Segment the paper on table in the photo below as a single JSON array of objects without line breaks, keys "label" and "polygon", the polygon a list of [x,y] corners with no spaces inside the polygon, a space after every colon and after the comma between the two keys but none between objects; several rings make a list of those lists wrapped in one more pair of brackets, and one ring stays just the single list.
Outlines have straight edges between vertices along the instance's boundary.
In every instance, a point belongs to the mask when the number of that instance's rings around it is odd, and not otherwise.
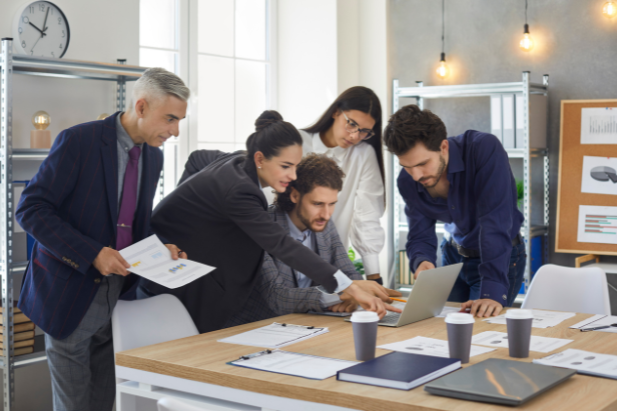
[{"label": "paper on table", "polygon": [[568,349],[562,352],[557,353],[541,359],[533,359],[534,363],[564,368],[575,369],[580,373],[613,378],[617,379],[617,356],[613,355],[595,353],[581,350],[572,349]]},{"label": "paper on table", "polygon": [[269,352],[265,351],[244,356],[238,360],[230,362],[230,364],[237,366],[290,375],[313,379],[321,380],[335,376],[338,371],[353,366],[359,362],[315,356],[304,354],[275,350]]},{"label": "paper on table", "polygon": [[[537,328],[546,328],[553,327],[559,324],[563,321],[572,317],[576,315],[575,313],[565,312],[557,312],[541,310],[537,310],[533,309],[533,318],[532,327]],[[490,318],[483,320],[492,324],[506,324],[505,314],[496,317]]]},{"label": "paper on table", "polygon": [[[573,341],[573,340],[535,336],[531,335],[530,350],[533,351],[547,353],[556,350]],[[494,347],[508,348],[508,339],[506,333],[491,331],[486,331],[472,337],[472,344],[476,344]]]},{"label": "paper on table", "polygon": [[121,256],[132,266],[127,270],[156,283],[171,289],[177,288],[185,285],[213,271],[215,267],[184,259],[172,260],[170,250],[160,241],[155,234],[120,251]]},{"label": "paper on table", "polygon": [[[407,340],[378,346],[378,348],[394,351],[432,356],[447,358],[449,358],[449,350],[448,341],[447,341],[419,336]],[[470,357],[483,354],[495,350],[492,348],[481,347],[472,345],[471,348]]]},{"label": "paper on table", "polygon": [[[572,326],[570,328],[578,329],[582,329],[598,327],[617,323],[617,316],[601,315],[595,315]],[[612,333],[617,333],[617,327],[611,327],[606,329],[598,330],[593,331]]]},{"label": "paper on table", "polygon": [[317,328],[317,327],[287,324],[275,323],[226,338],[217,341],[220,342],[268,348],[278,348],[305,340],[328,332],[328,328]]},{"label": "paper on table", "polygon": [[435,316],[438,318],[444,318],[450,313],[455,313],[460,311],[460,307],[455,307],[445,306],[439,315]]}]

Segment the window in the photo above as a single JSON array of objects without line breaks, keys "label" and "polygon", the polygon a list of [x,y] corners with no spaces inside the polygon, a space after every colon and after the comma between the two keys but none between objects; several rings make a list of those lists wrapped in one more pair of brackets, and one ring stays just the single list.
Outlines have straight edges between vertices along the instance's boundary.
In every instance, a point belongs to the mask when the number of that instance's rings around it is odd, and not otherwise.
[{"label": "window", "polygon": [[233,151],[245,148],[245,141],[254,130],[254,121],[265,109],[272,106],[270,81],[271,65],[269,18],[270,5],[268,0],[239,0],[231,1],[209,0],[198,0],[197,61],[198,94],[199,98],[197,133],[197,148],[214,149],[225,151]]}]

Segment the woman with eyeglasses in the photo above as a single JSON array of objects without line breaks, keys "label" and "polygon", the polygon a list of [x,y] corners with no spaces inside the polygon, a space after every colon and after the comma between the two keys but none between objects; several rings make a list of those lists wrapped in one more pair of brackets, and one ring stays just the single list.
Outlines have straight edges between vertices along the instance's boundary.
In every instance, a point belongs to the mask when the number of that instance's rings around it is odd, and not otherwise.
[{"label": "woman with eyeglasses", "polygon": [[361,256],[367,278],[382,283],[379,266],[379,254],[384,246],[385,234],[379,221],[384,212],[385,204],[384,172],[381,137],[382,133],[382,114],[380,102],[376,94],[369,88],[357,86],[346,90],[336,99],[315,124],[303,130],[299,130],[303,140],[303,154],[315,153],[324,154],[336,160],[346,175],[343,188],[338,197],[338,202],[332,218],[336,226],[344,246],[348,248],[350,243]]}]

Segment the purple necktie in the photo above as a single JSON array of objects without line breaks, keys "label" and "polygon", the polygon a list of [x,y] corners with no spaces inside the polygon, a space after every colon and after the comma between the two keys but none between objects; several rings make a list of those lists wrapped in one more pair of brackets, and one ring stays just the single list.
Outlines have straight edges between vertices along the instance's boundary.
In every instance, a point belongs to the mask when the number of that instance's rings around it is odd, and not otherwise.
[{"label": "purple necktie", "polygon": [[134,216],[136,208],[137,198],[138,168],[138,163],[141,150],[139,146],[134,146],[129,152],[129,159],[125,173],[123,186],[122,197],[118,219],[117,231],[116,250],[122,250],[132,244],[132,228]]}]

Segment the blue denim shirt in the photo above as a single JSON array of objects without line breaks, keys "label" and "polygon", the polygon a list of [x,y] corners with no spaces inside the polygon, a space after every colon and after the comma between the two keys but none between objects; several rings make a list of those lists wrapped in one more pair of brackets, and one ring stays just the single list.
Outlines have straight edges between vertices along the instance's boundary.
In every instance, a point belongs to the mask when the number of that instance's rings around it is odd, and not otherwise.
[{"label": "blue denim shirt", "polygon": [[489,298],[504,304],[503,296],[508,294],[508,271],[513,239],[519,233],[524,217],[517,207],[517,195],[516,184],[509,164],[508,157],[500,141],[493,135],[468,129],[464,134],[449,138],[449,159],[447,169],[447,177],[450,184],[447,199],[431,197],[423,185],[418,183],[403,169],[397,179],[399,191],[406,204],[405,210],[409,226],[406,249],[414,271],[423,260],[436,264],[437,238],[434,225],[437,220],[444,222],[446,231],[463,247],[480,251],[481,261],[478,269],[482,280],[480,298]]}]

